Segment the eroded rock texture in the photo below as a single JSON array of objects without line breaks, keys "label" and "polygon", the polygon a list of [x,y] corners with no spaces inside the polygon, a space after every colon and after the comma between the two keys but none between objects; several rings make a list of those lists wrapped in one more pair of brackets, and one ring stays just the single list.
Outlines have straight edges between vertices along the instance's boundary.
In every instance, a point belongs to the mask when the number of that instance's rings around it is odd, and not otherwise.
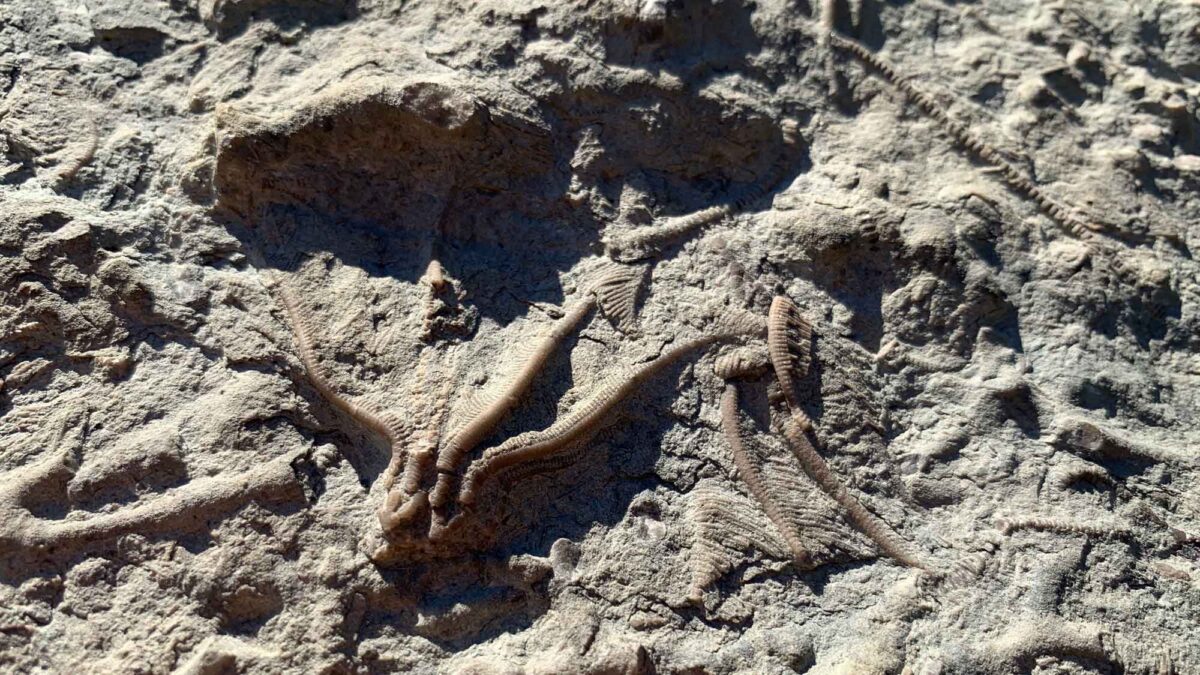
[{"label": "eroded rock texture", "polygon": [[597,2],[246,0],[0,2],[0,669],[6,672],[251,673],[1200,673],[1200,278],[1192,255],[1200,243],[1200,7],[1185,1],[602,0]]}]

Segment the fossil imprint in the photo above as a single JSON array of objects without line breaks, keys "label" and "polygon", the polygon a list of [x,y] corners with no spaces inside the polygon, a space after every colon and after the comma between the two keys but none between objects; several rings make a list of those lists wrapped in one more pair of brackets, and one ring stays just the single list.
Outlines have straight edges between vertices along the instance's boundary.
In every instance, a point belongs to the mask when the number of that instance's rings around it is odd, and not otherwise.
[{"label": "fossil imprint", "polygon": [[[533,387],[547,360],[597,309],[620,328],[636,323],[636,298],[647,268],[614,262],[545,334],[533,351],[493,395],[481,397],[474,412],[455,425],[446,425],[448,403],[454,392],[452,378],[432,387],[441,394],[419,426],[395,413],[345,395],[321,360],[318,328],[287,282],[275,281],[273,288],[295,338],[295,349],[309,379],[321,397],[362,427],[384,438],[393,456],[381,479],[385,494],[377,512],[381,530],[388,536],[417,533],[423,549],[455,551],[455,530],[468,524],[495,483],[521,466],[556,458],[566,458],[600,428],[637,388],[672,365],[719,343],[745,343],[748,348],[718,358],[718,373],[727,383],[721,405],[723,426],[738,472],[789,555],[802,567],[812,566],[829,555],[815,539],[823,526],[802,527],[805,516],[774,488],[754,460],[739,420],[739,396],[767,366],[758,350],[769,354],[772,377],[779,382],[786,404],[778,409],[774,427],[795,457],[796,464],[846,522],[884,552],[905,565],[926,570],[927,564],[841,484],[817,449],[812,422],[801,412],[798,380],[808,365],[810,332],[799,311],[787,298],[776,298],[769,319],[737,314],[710,327],[707,333],[678,345],[650,363],[618,368],[570,411],[545,429],[523,433],[486,448],[480,448]],[[296,490],[297,480],[286,466],[293,456],[265,468],[210,485],[196,484],[195,494],[210,495],[197,502],[188,490],[116,516],[59,528],[29,539],[40,524],[25,516],[23,491],[71,474],[72,467],[58,459],[29,472],[7,492],[5,508],[20,516],[14,541],[46,542],[115,537],[122,533],[160,529],[184,512],[221,514],[269,493]],[[958,144],[1001,169],[1007,183],[1075,235],[1096,241],[1096,226],[1077,219],[1071,210],[1044,196],[1015,166],[953,119],[878,55],[821,25],[823,48],[849,54],[879,73],[940,123]],[[624,261],[652,258],[662,244],[691,235],[748,207],[782,179],[785,167],[776,166],[766,179],[732,203],[710,206],[689,215],[662,218],[655,225],[605,237],[609,257]],[[426,331],[432,330],[437,297],[452,285],[438,261],[432,258],[423,282],[431,292],[426,310]],[[796,123],[785,119],[778,123],[784,145],[797,143]],[[476,108],[467,106],[458,124],[466,128],[475,120]],[[706,518],[723,510],[711,499]],[[693,594],[712,578],[702,574]],[[386,559],[396,552],[385,546],[379,557]],[[861,553],[863,542],[846,546]]]},{"label": "fossil imprint", "polygon": [[[546,428],[516,435],[482,448],[531,391],[548,361],[597,309],[622,331],[636,323],[636,301],[647,267],[637,264],[657,257],[664,245],[690,236],[753,205],[788,174],[782,159],[742,197],[685,215],[661,218],[650,226],[606,232],[602,241],[611,263],[526,352],[519,365],[497,375],[488,388],[467,405],[457,407],[467,413],[447,422],[455,384],[446,372],[440,399],[416,422],[343,394],[319,355],[320,332],[286,281],[275,281],[273,289],[293,333],[299,358],[316,391],[355,423],[386,441],[392,459],[381,477],[382,501],[376,512],[385,543],[371,555],[380,562],[402,558],[407,551],[443,556],[489,540],[476,529],[491,487],[525,467],[550,460],[569,461],[635,390],[676,362],[723,342],[746,345],[717,359],[717,373],[726,383],[721,402],[722,425],[736,470],[765,517],[762,524],[779,545],[759,542],[766,552],[783,551],[803,570],[845,554],[856,556],[873,547],[902,564],[934,574],[929,563],[845,487],[822,457],[813,422],[803,413],[800,381],[810,365],[811,329],[798,308],[787,297],[776,297],[768,318],[734,314],[713,325],[702,336],[683,342],[647,364],[614,368],[581,401]],[[834,78],[834,52],[849,54],[885,78],[941,126],[953,141],[975,156],[1004,170],[1003,179],[1020,195],[1033,201],[1071,235],[1095,241],[1095,226],[1077,219],[1075,212],[1050,199],[1007,160],[896,71],[892,65],[853,40],[832,31],[826,2],[820,20],[811,27],[828,55],[829,77]],[[795,503],[796,496],[774,485],[747,447],[751,443],[740,423],[740,394],[768,372],[782,393],[771,427],[791,451],[793,463],[824,496],[819,505]],[[723,500],[698,495],[695,509],[700,550],[730,533],[718,523],[722,512],[730,524],[736,522]],[[426,338],[429,342],[436,297],[454,284],[436,258],[431,258],[423,281],[429,292],[425,318]],[[711,558],[695,576],[691,592],[694,601],[728,564]],[[777,124],[784,146],[798,144],[797,123],[786,118]],[[849,529],[862,539],[846,539]]]}]

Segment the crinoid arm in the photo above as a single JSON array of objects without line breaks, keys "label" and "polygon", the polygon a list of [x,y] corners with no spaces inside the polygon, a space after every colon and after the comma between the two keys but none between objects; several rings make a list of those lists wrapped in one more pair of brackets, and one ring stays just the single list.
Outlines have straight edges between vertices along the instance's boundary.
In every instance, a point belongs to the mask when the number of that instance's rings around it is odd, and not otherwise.
[{"label": "crinoid arm", "polygon": [[595,297],[601,312],[617,329],[627,333],[636,326],[636,311],[638,296],[646,278],[649,267],[644,265],[626,265],[613,263],[592,287],[591,292]]},{"label": "crinoid arm", "polygon": [[314,332],[309,315],[302,308],[300,301],[292,291],[283,284],[278,284],[274,289],[284,308],[288,323],[296,342],[297,351],[308,377],[323,398],[365,427],[385,438],[392,447],[407,434],[407,427],[400,419],[386,412],[372,410],[360,402],[351,399],[338,392],[320,359],[315,346]]},{"label": "crinoid arm", "polygon": [[807,375],[810,366],[812,333],[811,324],[803,317],[795,303],[785,296],[776,296],[773,300],[768,314],[767,331],[768,350],[773,368],[789,407],[794,415],[800,411],[800,400],[799,381]]},{"label": "crinoid arm", "polygon": [[733,213],[732,206],[723,204],[708,207],[686,215],[665,218],[647,227],[607,237],[605,242],[608,253],[613,259],[624,262],[632,262],[653,257],[660,248],[697,230],[723,220]]},{"label": "crinoid arm", "polygon": [[1061,534],[1079,534],[1096,538],[1122,538],[1132,536],[1134,530],[1128,525],[1116,522],[1100,523],[1066,518],[1030,516],[1026,517],[997,519],[996,526],[1003,535],[1010,535],[1018,531],[1025,530],[1060,533]]},{"label": "crinoid arm", "polygon": [[723,316],[706,335],[688,341],[669,350],[654,360],[639,366],[623,370],[607,378],[591,396],[545,430],[522,433],[485,452],[482,457],[470,466],[464,478],[459,500],[463,504],[474,504],[482,485],[498,472],[515,464],[545,458],[587,437],[598,429],[611,411],[646,381],[688,355],[716,343],[760,335],[766,328],[762,318],[746,312],[732,312]]},{"label": "crinoid arm", "polygon": [[753,346],[745,346],[732,349],[718,356],[714,361],[714,373],[723,380],[744,379],[751,379],[756,378],[766,373],[770,365],[768,354],[765,349]]},{"label": "crinoid arm", "polygon": [[728,381],[721,402],[721,423],[723,432],[730,447],[735,465],[742,480],[765,513],[790,551],[793,559],[802,570],[811,564],[811,555],[802,544],[768,486],[752,459],[743,439],[738,408],[739,394],[737,384]]},{"label": "crinoid arm", "polygon": [[[428,507],[428,493],[422,486],[429,468],[435,459],[437,450],[449,412],[449,403],[458,378],[452,367],[442,372],[442,387],[420,414],[421,418],[415,425],[417,429],[407,447],[393,449],[393,457],[381,481],[385,491],[385,499],[377,512],[384,532],[391,532],[412,521]],[[429,366],[423,361],[418,364],[414,398],[428,399],[429,382]]]},{"label": "crinoid arm", "polygon": [[527,359],[493,400],[483,407],[463,426],[454,432],[439,453],[437,463],[438,477],[437,482],[430,495],[430,503],[437,509],[453,501],[453,491],[460,468],[467,454],[489,435],[518,403],[528,390],[538,373],[543,369],[553,353],[595,307],[595,297],[589,294],[553,325]]},{"label": "crinoid arm", "polygon": [[905,541],[881,519],[866,508],[857,498],[853,496],[835,475],[813,445],[807,432],[793,416],[776,425],[807,476],[812,480],[828,495],[844,508],[850,521],[883,551],[903,565],[931,572],[929,566],[916,555]]},{"label": "crinoid arm", "polygon": [[779,538],[786,546],[797,569],[803,571],[839,560],[874,557],[872,545],[842,520],[838,504],[817,489],[795,468],[794,463],[779,457],[761,456],[748,447],[739,415],[738,385],[728,381],[721,403],[722,428],[730,446],[738,475],[769,520]]},{"label": "crinoid arm", "polygon": [[723,488],[715,481],[702,481],[691,491],[688,511],[695,531],[695,536],[691,558],[691,579],[688,595],[689,603],[702,604],[704,591],[740,562],[749,550],[755,549],[777,557],[788,557],[788,547],[768,520],[743,497]]}]

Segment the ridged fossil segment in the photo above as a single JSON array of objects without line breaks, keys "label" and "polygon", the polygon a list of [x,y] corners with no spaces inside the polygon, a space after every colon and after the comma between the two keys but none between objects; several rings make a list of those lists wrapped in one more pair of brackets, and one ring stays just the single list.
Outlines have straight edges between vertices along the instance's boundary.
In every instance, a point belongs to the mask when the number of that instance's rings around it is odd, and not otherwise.
[{"label": "ridged fossil segment", "polygon": [[764,326],[761,319],[752,315],[736,313],[721,319],[705,336],[690,340],[669,350],[649,363],[622,370],[606,379],[589,397],[545,430],[524,433],[486,451],[481,458],[470,466],[464,478],[459,500],[462,504],[474,504],[482,485],[500,471],[520,463],[543,459],[585,439],[595,432],[613,409],[648,380],[690,354],[716,343],[761,335]]},{"label": "ridged fossil segment", "polygon": [[794,302],[784,296],[776,296],[772,302],[768,318],[768,329],[767,344],[772,365],[788,405],[794,414],[799,410],[801,398],[798,381],[806,376],[810,365],[812,332],[810,324],[801,314]]},{"label": "ridged fossil segment", "polygon": [[695,541],[691,555],[691,579],[688,594],[689,601],[695,604],[702,602],[704,590],[713,584],[740,561],[748,550],[759,550],[769,555],[784,557],[789,554],[788,548],[770,522],[745,499],[714,482],[701,482],[690,492],[689,515],[695,531]]},{"label": "ridged fossil segment", "polygon": [[996,521],[997,528],[1002,534],[1009,535],[1022,530],[1053,532],[1063,534],[1081,534],[1092,537],[1105,538],[1119,538],[1132,536],[1133,531],[1129,526],[1118,523],[1101,524],[1087,521],[1053,517],[1024,517],[1020,518],[1003,518]]},{"label": "ridged fossil segment", "polygon": [[805,571],[839,559],[870,557],[871,549],[869,543],[856,536],[852,529],[838,517],[838,505],[803,481],[804,477],[790,463],[775,457],[760,459],[754,455],[749,447],[739,414],[738,385],[728,382],[721,401],[722,429],[732,453],[733,462],[739,476],[786,546],[797,569]]},{"label": "ridged fossil segment", "polygon": [[60,519],[38,517],[29,509],[62,491],[61,501],[67,501],[66,487],[79,469],[78,445],[87,422],[86,415],[69,412],[61,415],[50,442],[54,446],[49,457],[7,476],[0,488],[0,544],[9,551],[75,553],[91,544],[110,541],[127,534],[178,534],[204,526],[208,521],[219,519],[255,501],[304,500],[303,489],[293,466],[307,455],[304,451],[292,452],[240,473],[197,478],[167,492],[112,511],[79,517],[76,513]]},{"label": "ridged fossil segment", "polygon": [[436,485],[430,494],[430,503],[436,508],[444,507],[454,499],[452,491],[457,488],[456,481],[465,457],[497,427],[526,394],[538,373],[544,368],[549,358],[597,306],[619,327],[631,328],[635,320],[637,294],[645,275],[645,268],[625,265],[612,265],[604,271],[583,300],[579,302],[554,324],[533,350],[516,373],[487,400],[480,403],[481,407],[466,423],[451,435],[439,452],[437,466],[438,476]]},{"label": "ridged fossil segment", "polygon": [[830,30],[822,23],[821,38],[834,48],[848,53],[879,73],[931,118],[957,143],[981,160],[998,168],[1006,184],[1016,192],[1031,200],[1058,225],[1075,237],[1086,238],[1104,230],[1100,225],[1077,217],[1070,208],[1059,203],[1038,186],[1015,164],[1006,159],[999,151],[979,137],[964,124],[952,118],[940,103],[912,83],[911,79],[901,74],[892,64],[857,41]]},{"label": "ridged fossil segment", "polygon": [[747,346],[732,349],[718,356],[714,362],[714,373],[719,377],[726,380],[732,379],[755,378],[765,373],[770,366],[768,351],[759,347]]},{"label": "ridged fossil segment", "polygon": [[383,504],[378,511],[381,524],[384,532],[391,532],[410,523],[422,513],[429,504],[428,492],[423,483],[430,467],[434,462],[449,414],[450,400],[458,380],[456,376],[449,373],[435,373],[431,379],[426,364],[422,363],[418,370],[421,391],[439,376],[443,379],[440,389],[428,408],[417,421],[410,447],[405,453],[394,447],[391,460],[381,481],[386,492]]},{"label": "ridged fossil segment", "polygon": [[488,436],[512,409],[516,407],[552,354],[594,308],[594,300],[590,297],[575,306],[562,318],[557,321],[532,354],[514,375],[496,399],[490,402],[463,427],[453,433],[439,453],[437,467],[439,474],[437,483],[430,496],[431,503],[435,508],[444,506],[453,500],[454,479],[467,453]]},{"label": "ridged fossil segment", "polygon": [[[752,347],[743,347],[719,356],[713,369],[726,382],[720,405],[722,428],[738,475],[764,514],[769,526],[745,515],[728,514],[732,501],[719,499],[705,492],[694,497],[693,519],[698,532],[689,600],[699,602],[705,587],[731,568],[741,556],[744,534],[735,530],[743,527],[768,543],[759,549],[770,555],[782,547],[801,572],[837,560],[870,557],[872,544],[902,564],[929,572],[929,566],[889,527],[852,496],[815,449],[808,436],[813,425],[799,408],[803,400],[797,382],[809,372],[812,328],[791,300],[779,295],[773,299],[766,323],[766,354]],[[786,399],[783,419],[775,424],[794,456],[795,464],[772,458],[759,459],[749,448],[739,412],[741,383],[758,378],[769,361]],[[843,518],[864,534],[864,539],[852,531]],[[810,484],[794,469],[797,464]],[[730,530],[722,530],[722,516]],[[770,537],[761,533],[769,527]]]},{"label": "ridged fossil segment", "polygon": [[1200,674],[1200,214],[1200,1],[614,0],[551,2],[420,0],[0,0],[0,673],[530,673],[807,673],[811,675]]},{"label": "ridged fossil segment", "polygon": [[867,509],[852,495],[835,475],[811,441],[812,423],[800,409],[800,394],[797,380],[806,374],[809,366],[812,334],[810,325],[793,302],[784,296],[778,296],[773,300],[768,321],[768,344],[775,375],[780,382],[789,411],[784,420],[775,422],[775,427],[783,436],[805,474],[844,509],[849,520],[891,557],[907,566],[929,571],[931,570],[890,527]]},{"label": "ridged fossil segment", "polygon": [[409,432],[403,422],[388,412],[372,410],[365,404],[351,399],[340,393],[332,382],[315,347],[314,331],[308,313],[303,310],[298,299],[291,290],[281,284],[276,287],[276,291],[283,306],[295,339],[297,351],[306,373],[316,389],[327,401],[364,426],[386,439],[393,449]]},{"label": "ridged fossil segment", "polygon": [[810,441],[806,430],[794,419],[789,419],[779,424],[779,429],[805,473],[828,495],[844,508],[850,521],[891,557],[906,566],[931,572],[930,568],[891,527],[863,506],[859,500],[853,496],[835,475]]},{"label": "ridged fossil segment", "polygon": [[[444,373],[440,394],[429,408],[431,418],[411,422],[395,410],[384,410],[342,394],[322,362],[310,316],[296,296],[283,282],[275,281],[271,286],[285,313],[305,373],[320,395],[358,424],[382,437],[391,448],[392,459],[379,480],[386,492],[377,513],[383,533],[389,537],[409,528],[422,513],[429,516],[428,542],[404,545],[406,550],[433,551],[447,536],[453,526],[461,531],[461,518],[451,522],[446,509],[456,502],[471,503],[479,483],[497,466],[543,459],[561,449],[552,441],[544,452],[541,445],[498,460],[485,453],[461,483],[458,476],[472,451],[498,428],[505,418],[519,405],[555,351],[599,307],[618,329],[631,330],[635,327],[637,295],[647,272],[645,267],[611,263],[603,268],[583,296],[538,340],[528,344],[519,366],[506,378],[492,378],[490,386],[458,407],[463,413],[451,432],[443,435],[455,378]],[[634,373],[628,381],[612,384],[593,397],[590,412],[560,421],[545,432],[531,432],[507,441],[506,450],[540,433],[547,437],[577,439],[581,434],[573,427],[582,418],[585,427],[595,422],[649,375],[697,348],[746,334],[761,334],[765,327],[759,318],[734,312],[719,320],[713,336],[699,339]],[[432,263],[422,282],[436,289],[439,278],[445,278],[440,266]],[[381,561],[392,559],[396,552],[385,547],[374,556]],[[417,370],[423,379],[429,375],[424,364]]]},{"label": "ridged fossil segment", "polygon": [[612,264],[593,285],[590,292],[595,298],[600,310],[611,323],[620,330],[627,332],[633,329],[636,323],[637,305],[639,294],[649,270],[648,266]]},{"label": "ridged fossil segment", "polygon": [[765,177],[752,184],[729,203],[713,205],[686,215],[667,217],[645,227],[606,236],[605,243],[609,255],[618,261],[636,261],[653,257],[663,247],[702,229],[720,222],[750,208],[760,201],[786,177],[792,168],[792,154],[801,141],[798,122],[790,118],[780,121],[779,134],[785,151],[770,169]]}]

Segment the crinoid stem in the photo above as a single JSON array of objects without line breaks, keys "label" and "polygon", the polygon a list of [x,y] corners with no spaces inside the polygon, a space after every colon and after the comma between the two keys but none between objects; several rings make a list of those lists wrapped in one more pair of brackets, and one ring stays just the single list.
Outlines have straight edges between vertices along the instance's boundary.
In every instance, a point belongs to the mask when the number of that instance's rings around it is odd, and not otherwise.
[{"label": "crinoid stem", "polygon": [[441,290],[448,281],[443,267],[439,261],[435,258],[431,258],[425,272],[420,281],[428,286],[435,291]]},{"label": "crinoid stem", "polygon": [[89,163],[94,159],[99,142],[99,129],[95,119],[89,116],[84,118],[84,125],[86,129],[85,137],[73,144],[69,145],[60,152],[67,154],[68,159],[53,175],[52,185],[61,187],[70,181]]},{"label": "crinoid stem", "polygon": [[[439,394],[429,409],[430,413],[418,440],[405,452],[395,452],[392,464],[403,462],[403,470],[398,486],[389,481],[384,484],[387,495],[383,504],[378,511],[380,522],[385,531],[391,531],[415,518],[429,504],[428,493],[420,487],[427,470],[434,458],[441,439],[451,395],[457,379],[452,377],[445,377]],[[418,391],[424,391],[427,382],[425,366],[423,362],[418,369]],[[396,470],[389,466],[389,474]]]},{"label": "crinoid stem", "polygon": [[818,46],[822,54],[826,71],[828,94],[835,98],[840,95],[837,69],[833,51],[829,43],[829,35],[835,31],[836,25],[836,0],[821,0],[819,10],[819,23],[821,29],[818,34]]},{"label": "crinoid stem", "polygon": [[465,456],[490,434],[505,417],[519,402],[528,390],[538,373],[542,370],[553,353],[576,327],[596,306],[596,297],[590,293],[556,323],[540,344],[537,349],[524,363],[502,395],[451,436],[439,454],[437,463],[438,477],[437,482],[430,495],[430,502],[435,509],[450,504],[458,472]]},{"label": "crinoid stem", "polygon": [[339,393],[326,375],[314,349],[311,325],[307,317],[302,311],[298,300],[286,286],[278,285],[277,293],[285,309],[289,325],[295,338],[299,357],[312,384],[327,401],[364,426],[384,437],[392,450],[406,434],[406,425],[393,415],[385,412],[374,412],[367,409]]},{"label": "crinoid stem", "polygon": [[722,204],[705,208],[689,214],[664,218],[650,226],[615,236],[606,242],[609,254],[617,260],[632,261],[653,257],[659,248],[705,227],[721,221],[733,214],[733,206],[726,204]]},{"label": "crinoid stem", "polygon": [[498,472],[515,464],[542,459],[586,438],[597,429],[604,418],[633,391],[652,377],[689,354],[716,343],[751,336],[760,336],[766,330],[763,318],[743,313],[737,313],[723,318],[722,324],[710,334],[691,340],[668,351],[654,360],[607,379],[593,396],[545,430],[521,434],[485,452],[483,456],[471,465],[463,481],[463,487],[459,497],[460,504],[469,505],[474,503],[483,484]]},{"label": "crinoid stem", "polygon": [[[652,257],[659,248],[723,221],[747,209],[765,197],[769,191],[776,189],[786,176],[793,159],[786,151],[768,170],[764,179],[749,186],[745,192],[729,203],[710,206],[689,214],[664,218],[650,226],[617,235],[607,242],[610,255],[615,259],[630,261]],[[785,148],[792,148],[800,142],[799,125],[795,120],[789,118],[781,121],[780,130],[782,143]]]},{"label": "crinoid stem", "polygon": [[888,357],[900,344],[897,339],[893,338],[883,345],[874,356],[873,359],[877,363],[885,361]]},{"label": "crinoid stem", "polygon": [[1133,531],[1130,527],[1118,523],[1100,524],[1078,520],[1048,517],[1024,517],[1026,518],[998,519],[996,523],[997,528],[1003,535],[1010,535],[1017,531],[1024,530],[1045,531],[1066,534],[1080,534],[1093,537],[1104,538],[1118,538],[1132,536]]},{"label": "crinoid stem", "polygon": [[796,564],[803,569],[811,563],[811,556],[793,530],[785,515],[773,499],[757,468],[751,458],[743,442],[739,411],[739,387],[735,382],[727,381],[721,401],[721,419],[722,429],[731,449],[734,462],[739,474],[748,487],[751,494],[762,508],[787,545]]},{"label": "crinoid stem", "polygon": [[929,566],[911,553],[906,543],[884,522],[864,507],[842,484],[834,474],[808,438],[803,421],[790,417],[781,423],[776,423],[805,474],[845,509],[851,522],[879,546],[882,551],[906,566],[930,572]]},{"label": "crinoid stem", "polygon": [[24,498],[50,481],[69,479],[74,473],[74,467],[61,457],[54,457],[42,465],[33,467],[23,476],[13,477],[9,486],[0,493],[0,512],[3,516],[0,527],[0,540],[16,548],[44,549],[58,546],[83,545],[132,533],[169,533],[194,527],[229,513],[256,499],[273,499],[303,494],[292,464],[305,453],[297,451],[233,476],[222,475],[195,479],[165,495],[110,513],[79,520],[49,520],[32,517],[20,505]]},{"label": "crinoid stem", "polygon": [[1077,218],[1071,210],[1055,201],[1039,187],[1018,167],[1004,158],[999,151],[981,139],[962,123],[950,117],[942,105],[931,96],[918,88],[889,62],[860,43],[822,26],[823,38],[835,48],[845,51],[879,73],[931,118],[957,143],[983,161],[997,168],[1008,186],[1016,192],[1030,199],[1060,227],[1074,236],[1081,238],[1089,238],[1093,232],[1100,233],[1104,230],[1100,225]]}]

